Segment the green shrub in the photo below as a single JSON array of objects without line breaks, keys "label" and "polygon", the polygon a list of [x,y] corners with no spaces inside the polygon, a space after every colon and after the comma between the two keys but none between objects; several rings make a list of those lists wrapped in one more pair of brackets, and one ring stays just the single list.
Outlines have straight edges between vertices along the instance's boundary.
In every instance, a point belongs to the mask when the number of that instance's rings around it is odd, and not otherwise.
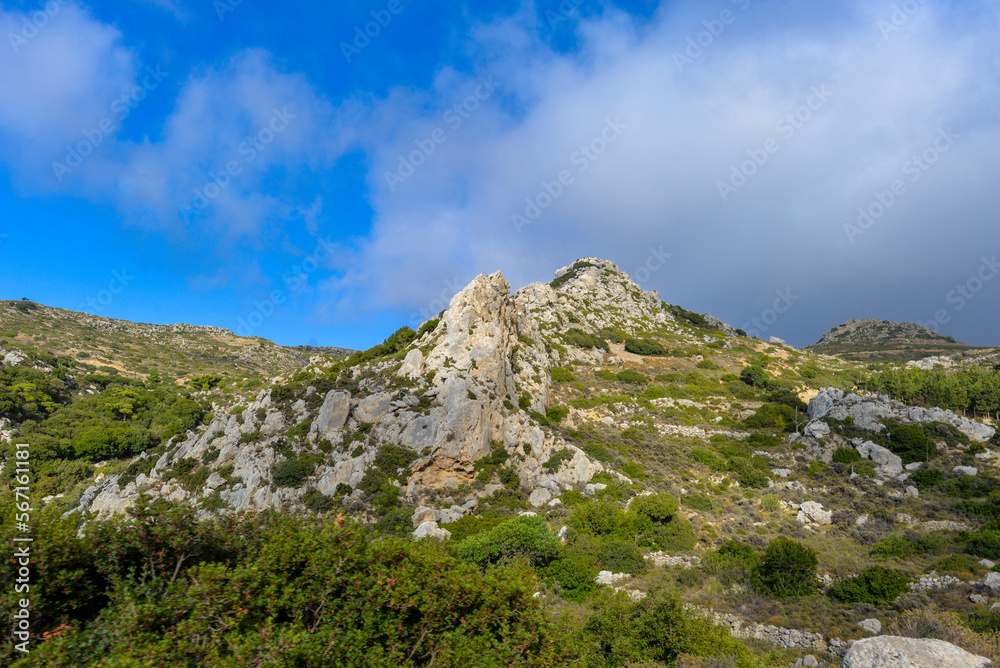
[{"label": "green shrub", "polygon": [[770,377],[768,373],[759,365],[751,365],[743,368],[740,375],[740,379],[747,385],[758,388],[765,388],[769,385]]},{"label": "green shrub", "polygon": [[628,665],[639,666],[641,660],[655,662],[661,665],[673,665],[683,655],[715,659],[712,663],[705,662],[696,665],[729,666],[736,668],[759,668],[763,664],[745,645],[731,636],[724,628],[689,610],[677,594],[661,588],[654,588],[642,601],[632,602],[624,595],[603,594],[598,600],[596,610],[586,623],[584,631],[596,646],[589,663],[594,668],[615,668]]},{"label": "green shrub", "polygon": [[552,560],[545,570],[545,575],[548,580],[558,584],[563,598],[576,602],[581,602],[597,588],[594,581],[600,570],[595,556],[574,552],[567,552],[557,559]]},{"label": "green shrub", "polygon": [[903,424],[891,430],[888,448],[895,454],[900,456],[904,464],[908,464],[919,461],[928,461],[936,455],[936,447],[919,425]]},{"label": "green shrub", "polygon": [[600,568],[604,570],[609,570],[616,573],[626,573],[634,575],[640,575],[648,571],[648,565],[643,557],[643,552],[632,543],[624,541],[608,541],[602,545],[597,555]]},{"label": "green shrub", "polygon": [[630,511],[648,517],[655,523],[662,523],[669,522],[676,515],[679,506],[677,500],[670,494],[661,493],[641,496],[634,498],[629,507]]},{"label": "green shrub", "polygon": [[631,353],[644,356],[661,356],[667,354],[667,349],[661,344],[655,341],[648,339],[627,338],[625,344],[625,350]]},{"label": "green shrub", "polygon": [[428,332],[433,332],[437,327],[440,323],[440,319],[434,318],[423,323],[419,328],[417,332],[418,337],[423,335]]},{"label": "green shrub", "polygon": [[524,410],[528,410],[531,406],[531,397],[526,393],[522,393],[519,397],[518,401],[518,405],[520,409]]},{"label": "green shrub", "polygon": [[830,588],[830,596],[845,603],[865,603],[873,605],[881,605],[889,603],[908,590],[910,579],[897,572],[878,566],[873,566],[864,570],[854,577],[839,581]]},{"label": "green shrub", "polygon": [[753,415],[747,418],[745,421],[746,426],[753,428],[770,428],[788,431],[794,430],[795,422],[795,413],[792,407],[782,404],[765,404]]},{"label": "green shrub", "polygon": [[334,498],[324,494],[314,487],[309,487],[302,498],[302,502],[306,507],[314,512],[321,513],[328,512],[337,506],[337,502]]},{"label": "green shrub", "polygon": [[659,386],[651,386],[642,391],[641,397],[647,400],[651,400],[663,398],[670,396],[671,392],[666,388]]},{"label": "green shrub", "polygon": [[697,543],[697,534],[689,521],[681,515],[676,515],[670,522],[655,525],[651,530],[652,542],[660,549],[672,553],[692,551]]},{"label": "green shrub", "polygon": [[596,348],[608,351],[608,343],[598,337],[575,328],[571,328],[563,334],[563,341],[568,345],[584,348]]},{"label": "green shrub", "polygon": [[305,470],[301,462],[297,459],[286,459],[277,464],[274,469],[272,477],[274,484],[280,487],[299,487],[306,475]]},{"label": "green shrub", "polygon": [[685,507],[703,512],[712,512],[713,506],[711,499],[708,495],[698,492],[695,492],[681,496],[681,502]]},{"label": "green shrub", "polygon": [[630,384],[647,384],[648,380],[645,375],[637,371],[629,369],[625,369],[617,373],[615,377],[617,381]]},{"label": "green shrub", "polygon": [[933,570],[940,572],[960,572],[976,574],[986,569],[975,556],[967,554],[953,554],[937,561],[933,566]]},{"label": "green shrub", "polygon": [[714,576],[724,585],[729,586],[733,584],[748,584],[759,561],[759,557],[750,546],[728,540],[715,551],[707,552],[702,559],[702,566],[706,573]]},{"label": "green shrub", "polygon": [[696,364],[697,368],[708,370],[721,370],[723,367],[711,360],[706,359]]},{"label": "green shrub", "polygon": [[374,525],[374,529],[378,532],[385,535],[392,535],[402,537],[408,537],[413,531],[412,521],[413,509],[402,507],[393,507],[386,512]]},{"label": "green shrub", "polygon": [[552,381],[557,382],[572,382],[577,380],[576,376],[569,369],[562,367],[552,367],[550,371]]},{"label": "green shrub", "polygon": [[886,558],[896,557],[903,558],[913,555],[915,551],[913,544],[898,534],[890,534],[876,542],[871,548],[870,553],[873,556],[878,556]]},{"label": "green shrub", "polygon": [[481,567],[500,565],[522,558],[533,565],[544,565],[558,554],[560,546],[559,538],[549,532],[543,519],[537,516],[520,516],[483,532],[471,536],[457,545],[456,552],[460,558],[477,563]]},{"label": "green shrub", "polygon": [[1000,559],[1000,531],[993,529],[985,529],[981,531],[968,534],[966,541],[965,552],[996,561]]},{"label": "green shrub", "polygon": [[771,541],[754,574],[755,587],[763,593],[767,593],[777,598],[808,595],[816,589],[816,575],[818,560],[815,552],[796,541],[784,538],[777,538]]},{"label": "green shrub", "polygon": [[646,473],[644,467],[639,463],[631,461],[627,461],[620,467],[623,474],[634,480],[639,480],[646,477]]},{"label": "green shrub", "polygon": [[691,456],[693,460],[706,466],[716,471],[721,472],[727,470],[727,463],[720,457],[716,454],[712,452],[695,448],[691,450]]},{"label": "green shrub", "polygon": [[853,447],[838,447],[833,454],[832,461],[835,463],[840,463],[848,465],[861,460],[862,459],[858,452]]},{"label": "green shrub", "polygon": [[546,469],[550,471],[558,471],[562,464],[572,459],[574,454],[567,448],[562,448],[555,453],[545,462],[541,465]]},{"label": "green shrub", "polygon": [[550,406],[546,412],[546,419],[550,422],[557,425],[569,414],[569,406]]},{"label": "green shrub", "polygon": [[609,370],[601,369],[594,372],[595,377],[599,379],[611,382],[617,381],[617,377],[615,373]]}]

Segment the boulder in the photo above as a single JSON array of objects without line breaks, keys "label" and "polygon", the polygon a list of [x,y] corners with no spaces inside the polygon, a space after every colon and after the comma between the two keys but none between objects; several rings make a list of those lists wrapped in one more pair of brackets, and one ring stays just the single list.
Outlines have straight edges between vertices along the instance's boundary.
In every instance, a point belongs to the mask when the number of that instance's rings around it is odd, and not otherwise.
[{"label": "boulder", "polygon": [[825,415],[832,409],[836,402],[840,401],[843,397],[843,392],[835,388],[825,388],[810,400],[807,410],[807,415],[810,420],[815,420]]},{"label": "boulder", "polygon": [[451,535],[450,531],[439,528],[436,522],[432,521],[427,521],[420,524],[412,534],[415,540],[419,540],[425,538],[432,538],[441,541],[449,539]]},{"label": "boulder", "polygon": [[953,468],[954,472],[960,475],[976,476],[978,472],[978,469],[974,467],[964,466],[957,466]]},{"label": "boulder", "polygon": [[993,595],[1000,595],[1000,573],[995,572],[991,572],[986,575],[982,586]]},{"label": "boulder", "polygon": [[907,638],[892,636],[880,636],[856,641],[847,652],[842,663],[842,668],[990,668],[992,662],[985,657],[974,655],[954,645],[940,640]]},{"label": "boulder", "polygon": [[806,426],[803,430],[803,433],[808,436],[812,436],[816,438],[823,438],[827,436],[832,432],[828,424],[822,421],[817,420],[809,423]]},{"label": "boulder", "polygon": [[832,511],[824,510],[820,503],[813,501],[805,501],[800,507],[797,519],[804,524],[812,523],[820,525],[830,525],[832,522]]},{"label": "boulder", "polygon": [[312,427],[319,439],[330,439],[336,430],[342,428],[347,419],[350,407],[350,392],[330,390],[327,394]]},{"label": "boulder", "polygon": [[882,629],[882,625],[878,619],[870,618],[859,622],[859,626],[867,632],[873,635],[878,635]]},{"label": "boulder", "polygon": [[551,491],[545,488],[538,488],[533,490],[529,497],[528,502],[531,507],[539,507],[546,504],[552,499],[552,495]]},{"label": "boulder", "polygon": [[855,448],[862,457],[872,460],[878,465],[877,470],[878,474],[885,477],[894,477],[900,475],[903,471],[903,467],[901,458],[882,446],[878,445],[871,441],[865,441],[859,444],[855,443]]}]

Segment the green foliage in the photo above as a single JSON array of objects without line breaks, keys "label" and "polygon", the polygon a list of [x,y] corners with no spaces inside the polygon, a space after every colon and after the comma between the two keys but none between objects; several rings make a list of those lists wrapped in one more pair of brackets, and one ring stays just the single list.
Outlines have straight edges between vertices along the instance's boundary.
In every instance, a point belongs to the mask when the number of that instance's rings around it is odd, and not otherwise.
[{"label": "green foliage", "polygon": [[396,331],[382,343],[372,347],[367,350],[355,352],[345,360],[344,365],[350,367],[377,359],[400,353],[418,336],[409,326],[404,326]]},{"label": "green foliage", "polygon": [[615,377],[617,381],[630,384],[647,384],[648,380],[645,375],[640,372],[630,369],[626,369],[617,373]]},{"label": "green foliage", "polygon": [[649,339],[626,338],[624,347],[627,352],[643,356],[661,356],[666,355],[668,351],[663,345],[656,341]]},{"label": "green foliage", "polygon": [[678,510],[678,502],[672,495],[661,493],[641,496],[634,498],[629,507],[632,512],[648,517],[655,523],[665,523],[670,521],[674,517]]},{"label": "green foliage", "polygon": [[589,267],[595,266],[594,264],[588,261],[580,260],[573,264],[568,271],[553,280],[549,284],[552,288],[557,289],[578,276],[581,271]]},{"label": "green foliage", "polygon": [[552,381],[561,383],[566,382],[572,382],[578,380],[571,370],[563,367],[551,367],[550,372]]},{"label": "green foliage", "polygon": [[288,438],[298,440],[306,438],[312,423],[312,418],[306,418],[294,426],[286,430],[285,435]]},{"label": "green foliage", "polygon": [[784,538],[777,538],[771,541],[754,574],[754,583],[756,588],[777,598],[808,595],[816,589],[816,575],[818,560],[815,552],[796,541]]},{"label": "green foliage", "polygon": [[396,480],[402,483],[409,477],[409,467],[418,457],[417,452],[402,447],[390,444],[385,444],[380,447],[373,461],[374,466],[383,472],[388,479]]},{"label": "green foliage", "polygon": [[1000,559],[1000,530],[992,529],[984,529],[980,531],[967,534],[965,540],[965,551],[971,554],[975,555],[996,561]]},{"label": "green foliage", "polygon": [[571,328],[564,333],[562,337],[564,342],[568,345],[584,348],[592,348],[608,350],[608,346],[607,342],[594,335],[585,332],[576,328]]},{"label": "green foliage", "polygon": [[740,379],[746,384],[752,387],[761,388],[767,388],[770,382],[770,376],[760,365],[750,365],[743,368],[740,374]]},{"label": "green foliage", "polygon": [[188,381],[191,386],[199,390],[206,391],[221,386],[224,380],[221,375],[213,374],[206,374],[193,377]]},{"label": "green foliage", "polygon": [[895,454],[900,456],[904,464],[908,464],[919,461],[928,461],[936,455],[936,448],[919,425],[903,424],[891,429],[888,447]]},{"label": "green foliage", "polygon": [[545,570],[546,579],[557,584],[561,594],[565,599],[576,602],[581,602],[597,588],[594,581],[600,570],[596,556],[577,551],[566,551],[557,559],[550,562]]},{"label": "green foliage", "polygon": [[770,428],[788,431],[794,430],[795,420],[794,410],[789,406],[782,404],[764,404],[754,415],[750,416],[745,420],[745,424],[749,427],[754,428]]},{"label": "green foliage", "polygon": [[723,585],[728,586],[735,584],[748,584],[759,562],[759,555],[749,546],[728,540],[715,551],[707,552],[702,559],[702,566],[705,572],[716,577]]},{"label": "green foliage", "polygon": [[697,327],[707,327],[708,323],[704,316],[704,315],[693,312],[676,305],[669,305],[668,309],[675,317],[685,321]]},{"label": "green foliage", "polygon": [[332,497],[324,494],[314,487],[309,487],[301,499],[303,504],[311,511],[319,513],[324,513],[329,511],[337,506],[337,501]]},{"label": "green foliage", "polygon": [[835,451],[832,458],[832,463],[843,463],[841,464],[849,465],[862,459],[861,457],[855,449],[851,447],[838,447]]},{"label": "green foliage", "polygon": [[423,336],[425,333],[435,331],[440,322],[440,318],[434,318],[423,323],[420,327],[417,332],[418,337]]},{"label": "green foliage", "polygon": [[374,529],[381,534],[397,536],[402,538],[409,537],[413,530],[412,522],[413,508],[393,507],[386,512],[374,525]]},{"label": "green foliage", "polygon": [[697,534],[689,520],[677,514],[669,523],[654,525],[651,531],[651,543],[661,550],[671,553],[692,551],[697,543]]},{"label": "green foliage", "polygon": [[280,487],[299,487],[306,476],[305,468],[300,460],[296,459],[287,459],[278,463],[275,467],[272,475],[272,479],[275,484]]},{"label": "green foliage", "polygon": [[708,495],[698,492],[693,492],[688,494],[682,495],[680,501],[687,508],[704,512],[712,512],[713,506],[711,499]]},{"label": "green foliage", "polygon": [[520,409],[524,410],[528,410],[531,406],[531,397],[526,393],[522,393],[518,400],[518,405]]},{"label": "green foliage", "polygon": [[640,463],[632,461],[627,461],[621,465],[621,471],[628,477],[634,480],[640,480],[646,477],[646,472],[644,467]]},{"label": "green foliage", "polygon": [[913,555],[915,551],[913,544],[908,540],[897,534],[890,534],[877,541],[872,547],[870,551],[870,555],[888,558],[895,557],[904,558]]},{"label": "green foliage", "polygon": [[609,370],[601,369],[594,372],[595,377],[599,379],[611,382],[617,381],[617,377],[615,373]]},{"label": "green foliage", "polygon": [[456,546],[456,554],[462,559],[476,563],[482,568],[506,564],[518,559],[523,559],[533,565],[544,565],[558,554],[560,546],[560,540],[548,530],[543,519],[537,516],[520,516],[469,537]]},{"label": "green foliage", "polygon": [[697,363],[695,367],[706,370],[721,370],[723,367],[708,358]]},{"label": "green foliage", "polygon": [[569,413],[569,406],[550,406],[546,412],[546,419],[553,424],[558,425]]},{"label": "green foliage", "polygon": [[693,460],[719,472],[726,471],[728,467],[727,463],[715,453],[703,449],[693,448],[691,451],[691,456]]},{"label": "green foliage", "polygon": [[872,566],[860,572],[857,576],[836,582],[830,589],[830,596],[844,603],[865,603],[873,605],[883,605],[891,602],[907,590],[910,579],[896,572],[880,566]]},{"label": "green foliage", "polygon": [[626,573],[634,575],[640,575],[650,570],[643,556],[643,552],[631,542],[616,540],[604,542],[597,555],[599,566],[602,570],[609,570],[616,573]]},{"label": "green foliage", "polygon": [[555,453],[545,462],[541,465],[546,469],[550,471],[558,471],[562,464],[572,459],[573,453],[567,448],[562,448]]},{"label": "green foliage", "polygon": [[640,661],[654,661],[671,666],[682,654],[717,659],[716,665],[727,665],[736,668],[756,668],[763,665],[742,643],[732,637],[723,627],[687,610],[678,595],[656,587],[642,601],[632,602],[624,595],[605,594],[598,601],[597,610],[585,625],[585,632],[593,638],[596,648],[587,665],[592,668],[616,668]]}]

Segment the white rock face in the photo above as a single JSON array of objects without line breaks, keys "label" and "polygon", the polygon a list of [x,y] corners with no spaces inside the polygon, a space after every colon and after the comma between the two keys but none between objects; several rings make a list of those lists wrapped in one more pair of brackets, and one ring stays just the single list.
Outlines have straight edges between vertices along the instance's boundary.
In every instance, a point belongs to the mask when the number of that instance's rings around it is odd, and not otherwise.
[{"label": "white rock face", "polygon": [[449,539],[452,533],[438,527],[436,522],[431,521],[427,521],[420,524],[412,534],[415,539],[432,538],[441,541]]},{"label": "white rock face", "polygon": [[823,438],[830,435],[831,431],[829,425],[822,421],[816,420],[807,424],[803,431],[806,436],[812,436],[816,438]]},{"label": "white rock face", "polygon": [[820,503],[813,501],[805,501],[800,507],[799,512],[797,517],[798,521],[804,524],[830,525],[832,522],[832,511],[824,510]]},{"label": "white rock face", "polygon": [[878,619],[870,618],[862,621],[858,624],[860,627],[869,633],[876,635],[881,632],[882,626]]},{"label": "white rock face", "polygon": [[978,472],[978,469],[974,467],[962,466],[957,466],[953,468],[953,472],[963,475],[976,476]]},{"label": "white rock face", "polygon": [[993,664],[988,659],[970,653],[952,644],[939,640],[906,638],[893,636],[881,636],[856,641],[847,652],[842,663],[842,668],[988,668]]},{"label": "white rock face", "polygon": [[899,475],[903,472],[902,459],[887,449],[870,441],[859,442],[856,438],[852,443],[861,457],[872,460],[878,465],[876,471],[878,475],[885,477],[894,477]]},{"label": "white rock face", "polygon": [[333,439],[337,430],[343,427],[347,419],[350,407],[351,393],[331,390],[327,395],[311,428],[320,439]]},{"label": "white rock face", "polygon": [[967,435],[972,440],[978,442],[986,442],[995,434],[995,428],[958,415],[950,410],[908,406],[887,396],[861,397],[855,394],[844,396],[841,390],[834,388],[827,388],[820,391],[809,403],[808,416],[811,421],[827,415],[838,420],[843,420],[850,416],[854,424],[863,428],[878,432],[885,428],[881,421],[885,419],[894,419],[904,423],[917,423],[940,422],[951,424]]},{"label": "white rock face", "polygon": [[602,585],[614,585],[625,579],[630,578],[631,575],[624,573],[615,573],[606,570],[602,570],[595,579],[595,583]]},{"label": "white rock face", "polygon": [[1000,594],[1000,573],[994,572],[989,572],[985,577],[983,585],[985,589],[995,596]]},{"label": "white rock face", "polygon": [[546,504],[552,499],[552,492],[545,488],[536,488],[530,495],[528,501],[529,505],[533,507],[539,507]]}]

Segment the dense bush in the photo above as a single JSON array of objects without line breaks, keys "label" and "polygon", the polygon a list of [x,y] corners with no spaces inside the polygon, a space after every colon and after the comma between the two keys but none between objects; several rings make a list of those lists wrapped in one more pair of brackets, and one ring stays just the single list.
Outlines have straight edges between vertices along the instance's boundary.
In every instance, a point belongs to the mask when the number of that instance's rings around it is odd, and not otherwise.
[{"label": "dense bush", "polygon": [[888,447],[895,454],[900,456],[904,464],[908,464],[919,461],[927,462],[936,455],[936,448],[920,426],[909,424],[902,424],[891,430]]},{"label": "dense bush", "polygon": [[757,553],[749,546],[728,540],[716,550],[706,553],[702,560],[702,566],[706,573],[713,575],[723,584],[727,586],[734,584],[748,584],[759,561]]},{"label": "dense bush", "polygon": [[740,374],[740,379],[746,384],[753,387],[762,388],[766,388],[770,381],[770,376],[760,365],[750,365],[743,368]]},{"label": "dense bush", "polygon": [[830,595],[842,602],[855,604],[860,603],[865,603],[873,605],[883,605],[891,602],[907,590],[910,579],[896,572],[880,566],[872,566],[860,572],[857,576],[839,581],[830,588]]},{"label": "dense bush", "polygon": [[306,491],[302,498],[302,503],[309,509],[315,512],[321,513],[329,511],[336,507],[337,503],[336,499],[321,492],[316,487],[309,487]]},{"label": "dense bush", "polygon": [[648,571],[648,565],[643,557],[643,552],[631,542],[617,540],[605,542],[601,547],[597,556],[600,568],[617,573],[626,573],[634,575],[640,575]]},{"label": "dense bush", "polygon": [[870,552],[871,556],[878,556],[886,558],[896,557],[903,558],[913,555],[916,551],[912,542],[897,534],[891,534],[879,540],[871,547]]},{"label": "dense bush", "polygon": [[306,475],[304,465],[297,459],[286,459],[277,464],[274,469],[272,477],[274,484],[280,487],[299,487]]},{"label": "dense bush", "polygon": [[596,668],[615,668],[644,660],[671,666],[682,654],[718,659],[713,665],[726,665],[738,668],[754,668],[762,664],[743,644],[736,640],[723,628],[687,610],[677,594],[660,589],[653,589],[646,598],[638,602],[631,602],[627,596],[606,594],[599,599],[597,612],[589,619],[584,630],[596,640],[596,650],[587,665]]},{"label": "dense bush", "polygon": [[672,553],[686,552],[694,549],[697,542],[697,534],[690,522],[682,516],[678,515],[669,522],[662,524],[654,525],[651,530],[653,547]]},{"label": "dense bush", "polygon": [[571,382],[576,380],[576,376],[569,369],[562,367],[552,367],[550,371],[551,379],[555,382]]},{"label": "dense bush", "polygon": [[533,565],[545,565],[559,553],[560,539],[548,530],[543,519],[536,516],[521,516],[469,537],[456,546],[456,552],[461,559],[473,562],[483,567],[506,564],[518,559],[523,559]]},{"label": "dense bush", "polygon": [[857,450],[851,447],[838,447],[833,454],[832,461],[835,463],[841,463],[847,465],[849,465],[862,459]]},{"label": "dense bush", "polygon": [[625,350],[631,353],[644,356],[661,356],[666,354],[667,350],[663,345],[656,341],[648,339],[627,338],[625,344]]},{"label": "dense bush", "polygon": [[620,382],[631,384],[647,384],[648,380],[645,375],[640,372],[629,369],[620,371],[616,375],[616,380]]},{"label": "dense bush", "polygon": [[607,342],[596,336],[585,332],[576,328],[572,328],[563,333],[563,340],[568,345],[584,348],[595,348],[608,350],[608,346]]},{"label": "dense bush", "polygon": [[755,586],[760,590],[777,598],[808,595],[816,589],[816,575],[818,560],[814,551],[795,541],[784,538],[777,538],[771,541],[754,574]]},{"label": "dense bush", "polygon": [[795,413],[792,407],[782,404],[764,404],[755,414],[746,418],[745,422],[746,426],[753,428],[770,428],[788,431],[793,431],[795,426]]},{"label": "dense bush", "polygon": [[660,494],[644,495],[633,499],[629,507],[631,511],[648,517],[655,523],[662,523],[671,521],[678,510],[678,504],[676,500],[671,494]]}]

